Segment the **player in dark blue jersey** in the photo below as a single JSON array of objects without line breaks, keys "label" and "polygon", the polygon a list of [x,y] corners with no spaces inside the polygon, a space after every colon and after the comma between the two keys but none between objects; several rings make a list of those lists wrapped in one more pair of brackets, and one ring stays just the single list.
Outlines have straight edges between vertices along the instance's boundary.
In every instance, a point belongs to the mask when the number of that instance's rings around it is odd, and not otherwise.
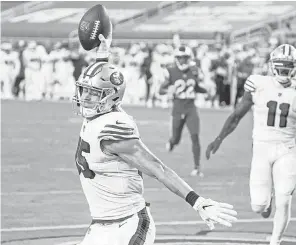
[{"label": "player in dark blue jersey", "polygon": [[194,168],[190,175],[195,176],[203,176],[200,166],[200,146],[199,133],[200,129],[199,122],[199,118],[195,101],[197,93],[208,93],[205,89],[199,86],[199,82],[201,79],[201,72],[192,60],[192,52],[190,48],[185,46],[180,46],[175,52],[175,65],[168,68],[168,76],[165,82],[161,85],[159,93],[161,95],[171,92],[173,97],[173,103],[171,115],[171,127],[170,138],[167,144],[167,150],[172,151],[175,146],[180,142],[182,132],[185,122],[191,136],[192,144],[192,150],[194,158]]}]

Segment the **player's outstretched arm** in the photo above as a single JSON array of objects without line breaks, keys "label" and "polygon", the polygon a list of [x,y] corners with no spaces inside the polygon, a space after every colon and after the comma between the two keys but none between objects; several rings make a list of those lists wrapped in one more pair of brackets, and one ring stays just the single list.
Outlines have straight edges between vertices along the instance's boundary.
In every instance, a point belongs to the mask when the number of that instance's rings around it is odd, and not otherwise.
[{"label": "player's outstretched arm", "polygon": [[246,114],[251,108],[253,104],[252,96],[250,92],[245,92],[241,102],[239,103],[235,109],[227,119],[219,135],[213,142],[208,145],[206,152],[206,158],[209,159],[212,152],[214,155],[219,148],[223,140],[236,129],[240,121]]},{"label": "player's outstretched arm", "polygon": [[170,81],[168,80],[166,80],[166,81],[162,83],[160,87],[158,93],[159,91],[159,95],[164,95],[168,93],[168,89],[170,85]]},{"label": "player's outstretched arm", "polygon": [[233,209],[232,205],[224,203],[220,203],[201,197],[195,193],[191,187],[171,169],[165,165],[147,148],[141,140],[137,139],[131,139],[129,140],[114,141],[106,140],[102,140],[102,146],[104,150],[111,154],[115,154],[131,165],[149,176],[155,178],[166,186],[171,191],[185,200],[198,212],[202,218],[212,230],[214,227],[214,223],[218,223],[230,227],[232,222],[236,221],[236,217],[237,213]]},{"label": "player's outstretched arm", "polygon": [[197,84],[195,87],[195,92],[198,93],[208,93],[207,89],[201,86],[199,85],[201,84]]},{"label": "player's outstretched arm", "polygon": [[160,85],[158,93],[160,94],[158,95],[164,95],[171,92],[170,90],[169,92],[169,88],[172,84],[171,83],[170,77],[170,73],[168,69],[164,70],[166,71],[165,76],[165,81]]}]

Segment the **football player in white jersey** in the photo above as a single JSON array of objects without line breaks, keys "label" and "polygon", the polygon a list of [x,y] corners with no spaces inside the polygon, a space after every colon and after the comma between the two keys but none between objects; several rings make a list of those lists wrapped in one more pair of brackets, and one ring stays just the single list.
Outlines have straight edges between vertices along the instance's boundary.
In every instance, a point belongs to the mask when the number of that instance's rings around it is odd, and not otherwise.
[{"label": "football player in white jersey", "polygon": [[270,243],[272,245],[280,244],[281,239],[289,221],[291,206],[292,195],[296,185],[296,148],[295,144],[296,126],[296,86],[291,83],[296,76],[296,50],[292,45],[284,44],[275,49],[270,55],[270,67],[272,76],[250,75],[244,86],[245,92],[242,101],[228,118],[225,123],[218,137],[208,146],[206,155],[209,160],[211,152],[215,154],[222,142],[229,134],[233,132],[244,115],[254,106],[253,111],[254,120],[253,131],[253,156],[251,165],[250,182],[250,193],[252,210],[257,213],[261,213],[264,218],[268,218],[271,212],[273,191],[274,187],[275,203],[276,210],[274,220],[274,225]]},{"label": "football player in white jersey", "polygon": [[109,48],[110,42],[100,35],[101,42],[96,62],[88,66],[76,83],[76,93],[73,99],[73,103],[84,119],[81,130],[75,158],[83,190],[89,205],[91,215],[93,220],[81,244],[86,245],[129,245],[138,244],[149,245],[153,244],[155,237],[155,226],[149,210],[143,196],[144,190],[143,185],[142,172],[156,179],[162,183],[171,191],[182,198],[196,210],[210,228],[214,228],[214,222],[230,227],[236,219],[236,212],[230,204],[216,202],[199,196],[193,189],[172,170],[162,163],[145,145],[141,139],[136,125],[133,119],[121,109],[120,105],[125,91],[126,82],[121,72],[115,66],[108,62]]},{"label": "football player in white jersey", "polygon": [[0,59],[1,75],[0,79],[1,89],[1,97],[4,99],[13,99],[13,86],[15,82],[16,77],[20,70],[20,63],[19,58],[17,52],[13,51],[11,43],[3,43],[2,45],[1,43]]},{"label": "football player in white jersey", "polygon": [[25,67],[25,98],[27,101],[36,100],[41,100],[43,97],[44,88],[45,84],[45,77],[44,79],[45,74],[42,71],[42,66],[43,60],[42,53],[39,52],[37,48],[37,43],[34,41],[30,41],[28,45],[27,49],[24,51],[23,56]]}]

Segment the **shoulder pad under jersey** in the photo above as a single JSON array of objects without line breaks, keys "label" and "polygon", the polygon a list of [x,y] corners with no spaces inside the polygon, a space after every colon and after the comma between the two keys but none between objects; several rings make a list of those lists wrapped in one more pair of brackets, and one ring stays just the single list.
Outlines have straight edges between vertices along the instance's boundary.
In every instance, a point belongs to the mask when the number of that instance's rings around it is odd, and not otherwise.
[{"label": "shoulder pad under jersey", "polygon": [[292,86],[295,90],[296,88],[296,78],[291,80],[292,84]]},{"label": "shoulder pad under jersey", "polygon": [[138,139],[140,138],[138,130],[136,125],[132,118],[127,114],[124,112],[112,112],[105,115],[106,119],[106,123],[99,133],[98,139],[99,137],[100,141],[101,139],[110,140],[116,140],[120,141],[121,140],[134,139]]},{"label": "shoulder pad under jersey", "polygon": [[170,72],[175,69],[175,66],[173,65],[168,65],[167,68],[168,72]]},{"label": "shoulder pad under jersey", "polygon": [[194,75],[198,75],[199,73],[199,69],[196,65],[192,65],[191,67],[190,65],[190,69],[193,74]]},{"label": "shoulder pad under jersey", "polygon": [[272,78],[268,76],[256,75],[250,75],[247,79],[244,85],[244,89],[245,91],[253,93],[263,86],[266,82],[268,80],[272,79]]}]

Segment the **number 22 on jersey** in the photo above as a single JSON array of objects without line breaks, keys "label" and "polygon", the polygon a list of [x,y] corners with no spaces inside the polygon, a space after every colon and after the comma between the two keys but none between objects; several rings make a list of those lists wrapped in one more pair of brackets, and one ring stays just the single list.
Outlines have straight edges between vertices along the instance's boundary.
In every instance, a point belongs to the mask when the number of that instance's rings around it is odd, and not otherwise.
[{"label": "number 22 on jersey", "polygon": [[275,125],[275,123],[276,113],[279,108],[280,112],[281,110],[280,116],[279,127],[282,128],[287,127],[287,118],[289,114],[290,104],[286,103],[281,103],[278,108],[278,102],[276,101],[269,101],[267,104],[268,109],[269,107],[267,121],[267,126],[271,126],[274,127]]},{"label": "number 22 on jersey", "polygon": [[85,178],[89,178],[92,179],[95,177],[95,173],[91,170],[90,169],[88,163],[86,159],[82,154],[83,152],[86,153],[90,153],[90,147],[89,143],[85,141],[80,137],[79,138],[78,144],[75,156],[76,167],[77,167],[79,175],[82,172]]},{"label": "number 22 on jersey", "polygon": [[177,79],[174,84],[175,90],[175,97],[179,99],[195,99],[195,96],[196,94],[194,90],[196,83],[194,79],[190,79],[186,80],[186,81],[182,79]]}]

